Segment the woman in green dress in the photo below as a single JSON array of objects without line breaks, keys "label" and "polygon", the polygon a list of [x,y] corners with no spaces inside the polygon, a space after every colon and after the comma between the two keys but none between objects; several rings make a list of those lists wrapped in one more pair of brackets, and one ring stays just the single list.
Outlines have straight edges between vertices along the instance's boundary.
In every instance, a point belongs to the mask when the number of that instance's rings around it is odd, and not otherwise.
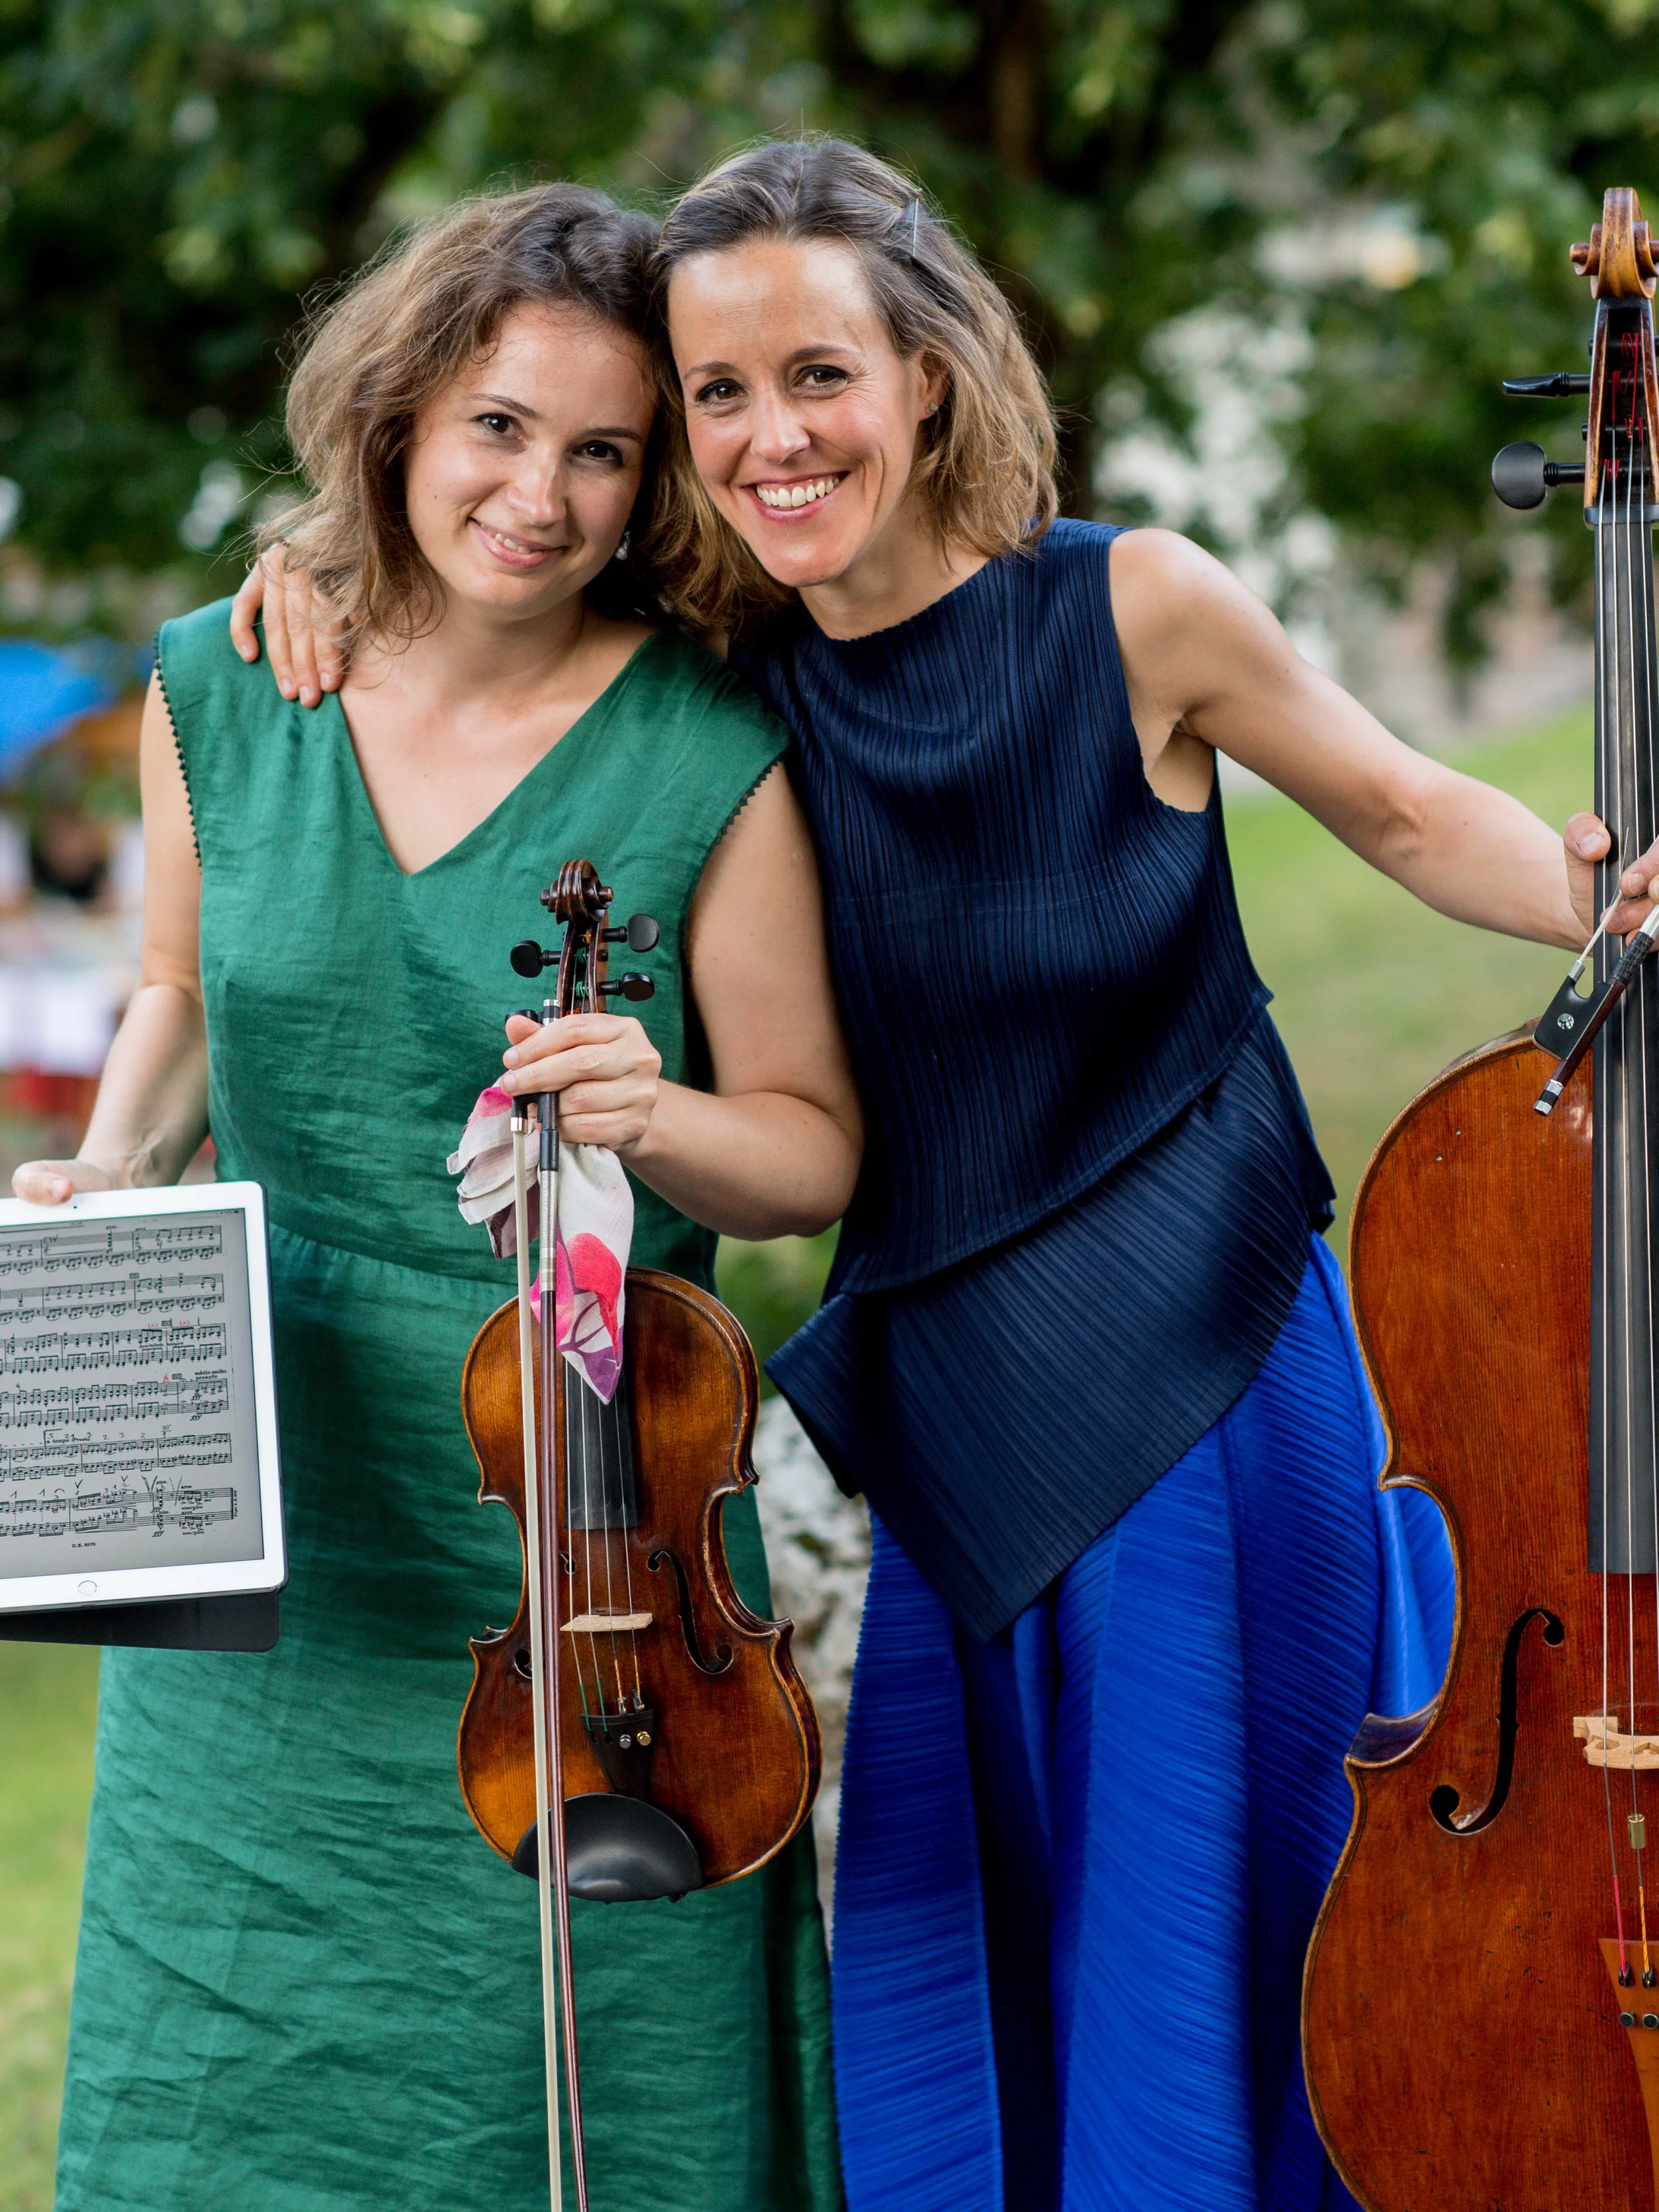
[{"label": "woman in green dress", "polygon": [[[550,187],[452,210],[369,275],[322,322],[294,380],[289,427],[313,489],[295,529],[317,574],[363,611],[348,679],[319,719],[289,703],[231,647],[221,605],[164,628],[142,746],[148,872],[143,980],[116,1042],[81,1156],[18,1171],[26,1198],[174,1182],[210,1129],[222,1176],[258,1178],[268,1191],[291,1570],[280,1644],[262,1657],[116,1650],[106,1654],[58,2167],[58,2212],[519,2212],[547,2203],[536,1893],[472,1829],[456,1785],[454,1729],[471,1676],[467,1637],[511,1616],[521,1567],[508,1516],[481,1510],[458,1395],[467,1344],[511,1286],[482,1231],[462,1223],[444,1166],[478,1090],[501,1069],[507,947],[542,920],[536,896],[563,859],[591,855],[623,902],[661,923],[645,1019],[577,1017],[538,1049],[532,1085],[556,1085],[568,1137],[613,1147],[635,1179],[635,1258],[708,1286],[715,1236],[814,1232],[842,1212],[857,1170],[860,1121],[832,1010],[811,847],[782,773],[783,732],[719,663],[681,636],[629,616],[628,525],[650,501],[653,383],[639,332],[651,228],[591,192]],[[831,2212],[838,2204],[823,1939],[807,1837],[755,1877],[676,1904],[573,1909],[593,2212]],[[732,1567],[750,1603],[766,1610],[766,1569],[751,1498],[726,1513]]]}]

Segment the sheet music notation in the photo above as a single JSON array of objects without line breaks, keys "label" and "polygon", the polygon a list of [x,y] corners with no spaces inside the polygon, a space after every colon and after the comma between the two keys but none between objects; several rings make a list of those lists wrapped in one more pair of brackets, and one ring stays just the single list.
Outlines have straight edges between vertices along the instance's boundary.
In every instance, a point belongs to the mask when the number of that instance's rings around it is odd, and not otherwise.
[{"label": "sheet music notation", "polygon": [[173,1216],[162,1222],[81,1222],[0,1231],[0,1577],[234,1559],[260,1556],[246,1238],[240,1216]]}]

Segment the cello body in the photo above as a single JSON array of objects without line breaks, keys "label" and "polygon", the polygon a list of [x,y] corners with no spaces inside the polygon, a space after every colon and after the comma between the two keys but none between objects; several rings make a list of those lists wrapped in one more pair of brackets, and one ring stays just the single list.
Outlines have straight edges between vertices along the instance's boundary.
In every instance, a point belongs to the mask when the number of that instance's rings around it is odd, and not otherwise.
[{"label": "cello body", "polygon": [[1659,1845],[1659,1228],[1654,1199],[1659,1127],[1659,906],[1648,897],[1659,817],[1659,667],[1651,536],[1659,512],[1659,380],[1651,308],[1659,269],[1634,191],[1609,190],[1591,240],[1571,250],[1597,302],[1589,371],[1513,380],[1514,396],[1586,398],[1584,465],[1549,463],[1534,443],[1506,447],[1493,465],[1493,487],[1510,506],[1536,507],[1552,483],[1581,481],[1595,572],[1595,807],[1612,839],[1595,888],[1601,923],[1539,1024],[1455,1062],[1406,1109],[1378,1146],[1355,1203],[1350,1273],[1358,1331],[1389,1437],[1386,1480],[1425,1489],[1445,1515],[1458,1570],[1457,1613],[1446,1680],[1428,1710],[1404,1719],[1368,1718],[1348,1757],[1354,1823],[1310,1943],[1304,1984],[1304,2048],[1312,2111],[1339,2171],[1370,2212],[1655,2212],[1659,2153],[1659,1882],[1650,1878],[1649,1816]]},{"label": "cello body", "polygon": [[[1304,2045],[1313,2112],[1345,2181],[1375,2212],[1653,2212],[1654,2171],[1642,2076],[1658,2095],[1659,2031],[1620,2027],[1620,1997],[1601,1947],[1610,1933],[1601,1773],[1589,1765],[1572,1723],[1601,1707],[1601,1588],[1585,1549],[1591,1337],[1592,1110],[1588,1069],[1548,1121],[1534,1113],[1542,1063],[1523,1031],[1454,1063],[1409,1107],[1380,1142],[1355,1202],[1350,1273],[1361,1343],[1389,1434],[1389,1479],[1425,1488],[1444,1512],[1458,1566],[1459,1603],[1448,1676],[1436,1705],[1406,1721],[1368,1721],[1349,1757],[1354,1826],[1312,1939],[1304,1981]],[[1654,1620],[1653,1577],[1636,1577],[1637,1616]]]}]

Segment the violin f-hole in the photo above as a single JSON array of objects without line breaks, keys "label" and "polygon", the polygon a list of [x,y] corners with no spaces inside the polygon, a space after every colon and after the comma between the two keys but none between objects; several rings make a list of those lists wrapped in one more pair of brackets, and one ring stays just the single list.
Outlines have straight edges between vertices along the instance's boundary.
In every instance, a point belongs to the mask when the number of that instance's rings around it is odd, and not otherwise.
[{"label": "violin f-hole", "polygon": [[718,1675],[732,1667],[734,1656],[731,1649],[723,1644],[717,1647],[713,1661],[704,1658],[691,1605],[689,1579],[684,1563],[673,1551],[665,1547],[652,1553],[647,1561],[648,1568],[654,1572],[665,1561],[672,1567],[678,1586],[679,1620],[689,1655],[700,1671],[708,1675]]},{"label": "violin f-hole", "polygon": [[1522,1613],[1513,1624],[1506,1639],[1500,1676],[1499,1739],[1498,1765],[1492,1789],[1486,1804],[1470,1814],[1456,1816],[1462,1794],[1450,1784],[1442,1784],[1432,1791],[1429,1802],[1432,1818],[1444,1832],[1462,1838],[1484,1832],[1503,1810],[1512,1782],[1517,1726],[1517,1693],[1520,1649],[1528,1627],[1534,1619],[1544,1621],[1544,1642],[1553,1647],[1564,1643],[1565,1630],[1559,1618],[1544,1607],[1534,1607]]}]

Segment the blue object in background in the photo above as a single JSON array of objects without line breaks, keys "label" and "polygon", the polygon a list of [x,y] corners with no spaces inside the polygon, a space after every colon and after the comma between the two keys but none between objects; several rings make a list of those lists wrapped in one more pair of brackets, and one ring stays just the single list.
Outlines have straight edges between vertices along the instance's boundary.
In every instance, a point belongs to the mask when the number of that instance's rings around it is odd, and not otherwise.
[{"label": "blue object in background", "polygon": [[36,749],[53,739],[81,715],[111,704],[116,694],[112,684],[76,653],[31,641],[0,639],[0,777],[5,775]]}]

